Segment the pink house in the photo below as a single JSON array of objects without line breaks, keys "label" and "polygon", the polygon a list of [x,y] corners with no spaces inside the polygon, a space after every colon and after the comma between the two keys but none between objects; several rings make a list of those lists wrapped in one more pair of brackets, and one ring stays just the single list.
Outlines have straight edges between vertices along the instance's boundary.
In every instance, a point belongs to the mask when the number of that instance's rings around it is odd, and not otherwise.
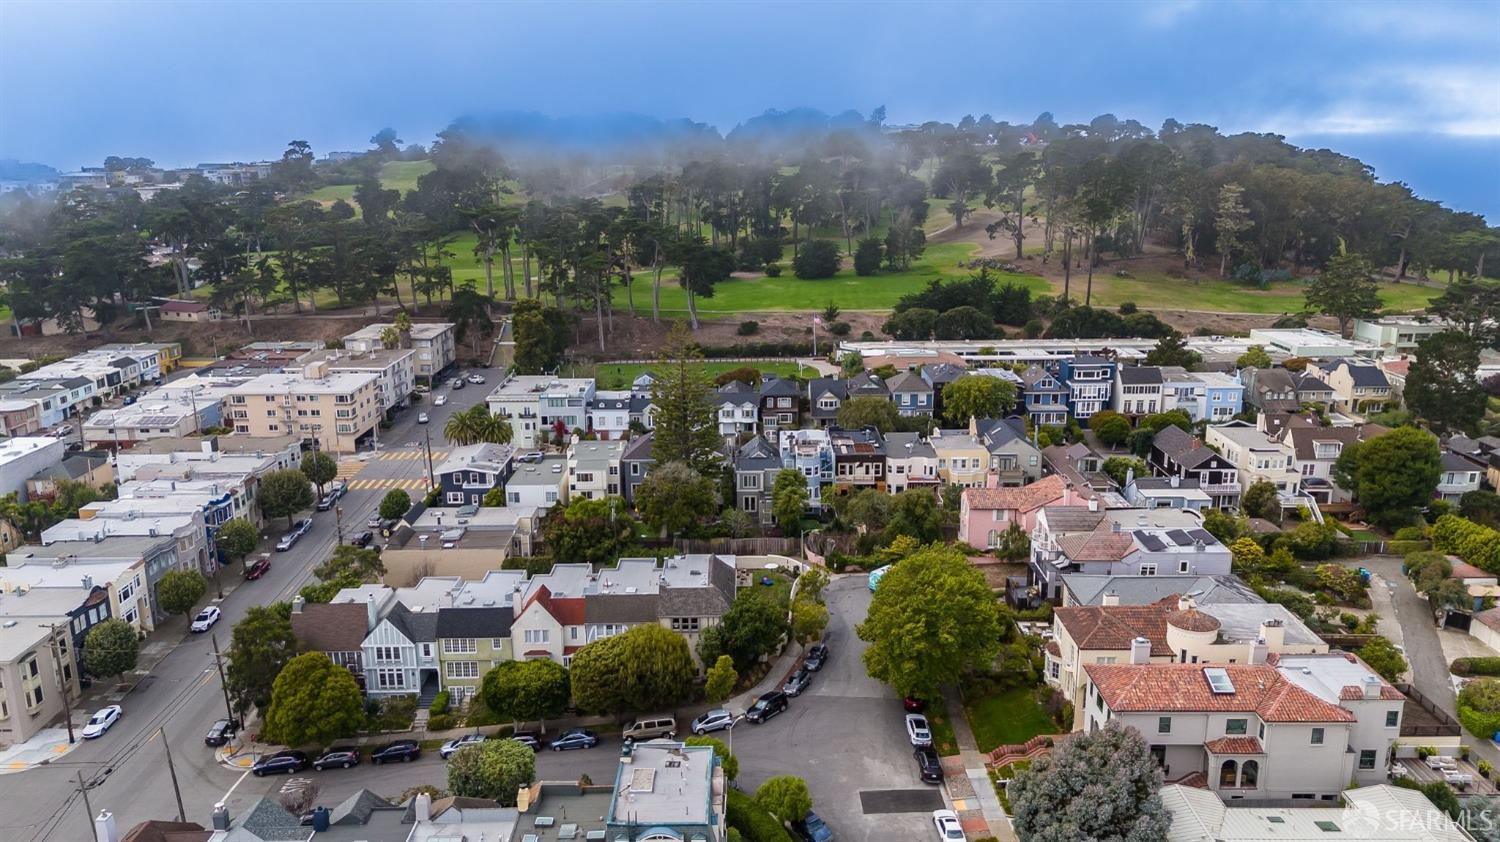
[{"label": "pink house", "polygon": [[967,488],[963,490],[959,522],[959,539],[973,547],[982,549],[995,547],[1012,523],[1018,523],[1028,535],[1035,529],[1037,515],[1045,505],[1083,505],[1088,497],[1078,492],[1062,476],[1054,474],[1022,487],[988,488]]}]

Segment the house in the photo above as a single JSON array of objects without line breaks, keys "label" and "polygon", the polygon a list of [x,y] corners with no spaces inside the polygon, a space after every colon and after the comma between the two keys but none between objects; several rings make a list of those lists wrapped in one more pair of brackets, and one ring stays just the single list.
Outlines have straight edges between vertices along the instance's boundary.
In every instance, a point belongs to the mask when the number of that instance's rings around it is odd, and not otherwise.
[{"label": "house", "polygon": [[728,382],[719,388],[716,400],[719,434],[726,437],[733,437],[743,433],[752,434],[756,433],[759,416],[759,399],[753,386],[737,380]]},{"label": "house", "polygon": [[1394,360],[1380,360],[1376,362],[1384,373],[1396,397],[1404,402],[1403,396],[1412,360],[1404,358]]},{"label": "house", "polygon": [[51,436],[0,438],[0,498],[13,492],[21,503],[31,498],[28,489],[28,479],[33,476],[54,469],[63,463],[67,455],[66,443],[62,440]]},{"label": "house", "polygon": [[891,399],[890,391],[885,381],[880,377],[870,372],[865,372],[849,378],[847,382],[848,395],[850,399],[865,397],[887,400]]},{"label": "house", "polygon": [[1111,409],[1133,419],[1161,412],[1163,408],[1164,392],[1164,382],[1161,369],[1155,366],[1132,365],[1116,367]]},{"label": "house", "polygon": [[1020,395],[1027,419],[1033,427],[1053,426],[1065,426],[1068,419],[1068,402],[1069,390],[1056,376],[1040,365],[1031,365],[1019,375],[1023,384]]},{"label": "house", "polygon": [[216,321],[222,319],[222,313],[219,309],[204,302],[193,300],[166,300],[159,308],[160,317],[162,321],[201,323]]},{"label": "house", "polygon": [[878,429],[872,426],[856,429],[847,429],[834,426],[828,428],[829,441],[834,455],[834,487],[840,491],[857,491],[868,487],[883,491],[887,488],[885,474],[887,454],[885,441]]},{"label": "house", "polygon": [[522,451],[540,447],[561,428],[565,432],[584,429],[589,422],[589,409],[595,399],[595,381],[591,378],[561,378],[545,375],[522,375],[508,374],[485,399],[491,414],[506,418],[511,424],[513,432],[512,445]]},{"label": "house", "polygon": [[1045,505],[1036,518],[1036,525],[1031,534],[1030,581],[1044,600],[1059,600],[1063,574],[1084,573],[1100,575],[1217,575],[1230,573],[1231,552],[1202,527],[1198,514],[1175,509],[1139,510],[1101,510],[1095,500],[1084,506]]},{"label": "house", "polygon": [[1096,575],[1077,573],[1063,575],[1063,605],[1146,605],[1170,596],[1188,596],[1201,608],[1227,603],[1261,603],[1265,601],[1245,582],[1233,574],[1207,576],[1184,576],[1162,575],[1151,577]]},{"label": "house", "polygon": [[568,481],[568,499],[579,496],[592,500],[621,495],[621,461],[626,445],[625,441],[595,441],[579,440],[569,445],[567,453]]},{"label": "house", "polygon": [[1373,424],[1363,424],[1351,426],[1325,426],[1311,416],[1292,415],[1288,416],[1263,416],[1260,420],[1262,427],[1275,421],[1280,427],[1270,438],[1284,453],[1291,471],[1297,478],[1295,490],[1318,503],[1335,503],[1350,500],[1350,493],[1333,483],[1332,468],[1345,447],[1353,443],[1364,441],[1389,431],[1386,427]]},{"label": "house", "polygon": [[887,383],[891,398],[901,416],[934,415],[934,390],[931,384],[914,371],[904,371],[889,379]]},{"label": "house", "polygon": [[1014,525],[1029,535],[1036,528],[1036,516],[1045,505],[1079,505],[1085,501],[1062,476],[1054,474],[1024,487],[1000,487],[966,488],[962,490],[959,519],[959,540],[975,548],[994,548],[1000,545],[1005,532]]},{"label": "house", "polygon": [[946,386],[964,376],[966,372],[963,365],[947,362],[926,363],[920,366],[919,373],[922,379],[931,386],[934,394],[934,402],[932,414],[937,417],[942,411],[942,392]]},{"label": "house", "polygon": [[449,693],[451,702],[462,709],[479,690],[484,675],[499,664],[514,659],[510,632],[514,610],[509,606],[465,605],[438,609],[435,631],[438,647],[439,672],[441,689]]},{"label": "house", "polygon": [[848,389],[849,381],[837,378],[817,378],[809,382],[808,387],[809,415],[817,427],[826,427],[836,422],[838,411],[844,401],[848,399]]},{"label": "house", "polygon": [[635,490],[644,480],[655,463],[652,453],[654,434],[649,433],[630,438],[621,456],[621,492],[627,503],[634,505]]},{"label": "house", "polygon": [[[382,595],[369,594],[365,602],[369,630],[361,643],[361,663],[365,678],[365,692],[371,696],[416,695],[420,698],[436,694],[439,684],[436,651],[437,611],[414,611],[396,599],[392,589],[382,587]],[[340,603],[345,592],[341,591],[332,602]]]},{"label": "house", "polygon": [[1331,390],[1335,406],[1342,411],[1357,414],[1378,411],[1394,399],[1391,386],[1382,369],[1369,360],[1345,358],[1340,358],[1323,364],[1319,367],[1327,386]]},{"label": "house", "polygon": [[761,428],[769,434],[784,428],[794,429],[800,427],[800,387],[796,381],[771,374],[763,374],[758,392],[760,421]]},{"label": "house", "polygon": [[592,403],[588,409],[588,428],[599,439],[604,441],[623,439],[629,434],[632,414],[632,394],[628,392],[601,392],[596,392]]},{"label": "house", "polygon": [[1275,486],[1284,495],[1295,495],[1300,487],[1300,476],[1293,465],[1293,460],[1279,442],[1275,441],[1256,425],[1243,421],[1232,421],[1222,424],[1210,426],[1205,431],[1206,445],[1218,450],[1237,470],[1242,487],[1246,489],[1258,482],[1267,482]]},{"label": "house", "polygon": [[1300,405],[1315,405],[1326,411],[1331,408],[1335,401],[1336,395],[1332,387],[1322,379],[1309,372],[1293,373],[1292,379],[1297,391],[1297,399]]},{"label": "house", "polygon": [[1148,461],[1154,473],[1160,476],[1197,480],[1200,489],[1210,496],[1214,508],[1231,511],[1237,510],[1241,493],[1239,470],[1234,462],[1205,446],[1201,440],[1175,426],[1167,426],[1154,437]]},{"label": "house", "polygon": [[1438,498],[1455,505],[1466,492],[1479,490],[1482,473],[1480,467],[1467,457],[1445,449],[1441,455],[1441,472],[1435,493]]},{"label": "house", "polygon": [[43,546],[59,542],[97,542],[112,537],[170,538],[174,543],[174,566],[184,569],[196,569],[208,577],[216,571],[214,556],[210,555],[210,537],[204,515],[204,502],[196,497],[171,497],[158,499],[128,498],[93,502],[80,511],[80,517],[61,520],[41,532]]},{"label": "house", "polygon": [[560,455],[545,455],[530,453],[517,458],[515,470],[505,484],[507,507],[530,507],[544,511],[560,503],[566,505],[569,494],[568,458]]},{"label": "house", "polygon": [[980,437],[973,419],[967,429],[933,429],[928,441],[936,454],[938,462],[938,475],[943,484],[977,488],[985,486],[987,482],[988,469],[991,459],[990,451]]},{"label": "house", "polygon": [[1215,423],[1229,420],[1243,411],[1246,391],[1239,375],[1212,371],[1189,372],[1180,367],[1162,367],[1163,393],[1162,411],[1185,410],[1194,422],[1204,421]]},{"label": "house", "polygon": [[1172,822],[1168,842],[1262,842],[1269,837],[1288,842],[1320,842],[1330,839],[1394,842],[1471,842],[1473,837],[1426,798],[1422,792],[1384,783],[1343,791],[1341,799],[1325,799],[1339,806],[1258,807],[1253,810],[1232,808],[1213,792],[1194,785],[1168,784],[1160,789],[1161,801]]},{"label": "house", "polygon": [[41,408],[41,398],[37,397],[25,399],[9,399],[4,397],[4,393],[0,393],[0,435],[11,437],[31,436],[41,431],[43,427]]},{"label": "house", "polygon": [[381,559],[385,567],[384,582],[395,587],[414,584],[426,577],[455,577],[465,580],[477,580],[512,556],[529,557],[536,552],[541,524],[540,509],[526,506],[485,506],[471,513],[448,508],[413,509],[398,526],[391,530],[382,550]]},{"label": "house", "polygon": [[1244,381],[1244,402],[1261,412],[1295,412],[1301,409],[1292,372],[1280,367],[1266,368],[1247,367],[1241,371],[1241,376]]},{"label": "house", "polygon": [[814,510],[822,508],[822,484],[832,484],[834,477],[834,456],[829,431],[820,429],[780,430],[779,451],[783,468],[791,468],[800,471],[807,479],[809,492],[808,507]]},{"label": "house", "polygon": [[363,681],[363,644],[368,631],[368,615],[366,606],[355,602],[335,603],[307,603],[300,595],[292,599],[291,621],[292,631],[303,651],[321,652],[336,664],[348,669]]},{"label": "house", "polygon": [[489,491],[500,489],[503,495],[505,482],[515,471],[514,449],[508,444],[481,443],[453,448],[436,470],[442,502],[448,506],[481,505]]},{"label": "house", "polygon": [[53,588],[37,591],[8,589],[0,606],[0,742],[9,745],[24,742],[65,714],[63,693],[76,700],[80,694],[77,638],[69,632],[70,623],[92,591],[75,587],[70,589]]},{"label": "house", "polygon": [[781,454],[764,436],[756,436],[737,449],[733,459],[736,507],[747,514],[756,522],[765,527],[775,522],[771,495],[776,475],[783,467]]},{"label": "house", "polygon": [[633,428],[642,429],[649,431],[655,428],[654,421],[657,408],[649,391],[645,393],[632,392],[630,399],[630,417],[629,422]]},{"label": "house", "polygon": [[969,423],[971,434],[976,436],[989,453],[988,471],[990,476],[989,483],[998,486],[1021,486],[1037,481],[1042,475],[1042,452],[1026,437],[1025,422],[1018,418],[994,419],[980,419],[970,418]]},{"label": "house", "polygon": [[1178,476],[1164,477],[1134,476],[1133,471],[1128,474],[1123,494],[1126,500],[1133,506],[1147,510],[1162,508],[1185,509],[1202,512],[1211,507],[1212,498],[1200,488],[1198,479],[1184,479]]},{"label": "house", "polygon": [[919,434],[898,432],[885,435],[887,491],[891,494],[898,494],[910,488],[935,488],[940,480],[937,469],[937,454],[928,441]]},{"label": "house", "polygon": [[[1142,640],[1149,644],[1144,655],[1150,663],[1256,663],[1256,657],[1265,660],[1268,654],[1315,654],[1329,651],[1329,646],[1288,609],[1275,603],[1236,603],[1200,607],[1189,597],[1167,597],[1146,605],[1115,604],[1060,607],[1053,611],[1053,640],[1046,645],[1044,678],[1071,702],[1083,698],[1086,681],[1083,665],[1094,663],[1135,663]],[[1078,716],[1074,730],[1083,724]]]},{"label": "house", "polygon": [[1092,355],[1084,354],[1060,360],[1058,364],[1058,380],[1068,388],[1068,406],[1070,414],[1082,422],[1095,413],[1111,406],[1116,363],[1112,360]]},{"label": "house", "polygon": [[0,592],[16,592],[22,589],[66,588],[75,589],[85,583],[90,590],[95,584],[107,588],[109,596],[108,615],[122,619],[142,632],[151,632],[168,615],[159,607],[156,597],[156,586],[167,571],[181,568],[176,551],[178,542],[170,535],[152,537],[113,537],[76,541],[59,541],[42,546],[24,545],[7,553],[6,566],[0,569]]},{"label": "house", "polygon": [[1070,445],[1052,445],[1042,450],[1042,456],[1047,469],[1051,472],[1062,475],[1078,488],[1087,488],[1101,492],[1109,491],[1114,485],[1113,481],[1106,475],[1102,473],[1103,457],[1091,449],[1086,443],[1078,442]]},{"label": "house", "polygon": [[1247,664],[1159,664],[1139,662],[1083,665],[1088,687],[1082,699],[1085,730],[1094,731],[1111,721],[1136,729],[1144,736],[1168,780],[1197,779],[1223,800],[1256,799],[1334,800],[1350,784],[1362,785],[1385,782],[1392,743],[1397,739],[1405,697],[1356,658],[1344,653],[1259,657]]}]

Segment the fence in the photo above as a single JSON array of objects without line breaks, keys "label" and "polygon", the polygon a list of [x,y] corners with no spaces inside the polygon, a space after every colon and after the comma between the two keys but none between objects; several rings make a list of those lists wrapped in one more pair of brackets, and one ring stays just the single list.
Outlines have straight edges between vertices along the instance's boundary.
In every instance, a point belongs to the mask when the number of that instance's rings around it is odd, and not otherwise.
[{"label": "fence", "polygon": [[[1396,689],[1406,697],[1406,703],[1401,722],[1400,737],[1462,736],[1462,728],[1448,713],[1410,684],[1395,684]],[[1413,704],[1418,710],[1411,710]]]},{"label": "fence", "polygon": [[672,543],[677,552],[691,554],[711,553],[725,555],[780,555],[801,558],[801,547],[799,539],[778,537],[745,538],[677,539]]}]

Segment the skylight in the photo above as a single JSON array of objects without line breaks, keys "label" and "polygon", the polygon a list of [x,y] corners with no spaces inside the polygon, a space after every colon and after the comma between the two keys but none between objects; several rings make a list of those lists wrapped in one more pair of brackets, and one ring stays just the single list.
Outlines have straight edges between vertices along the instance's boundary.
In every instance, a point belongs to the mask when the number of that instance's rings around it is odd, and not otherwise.
[{"label": "skylight", "polygon": [[1235,689],[1225,669],[1219,668],[1205,668],[1204,675],[1210,686],[1211,690],[1215,695],[1235,693]]}]

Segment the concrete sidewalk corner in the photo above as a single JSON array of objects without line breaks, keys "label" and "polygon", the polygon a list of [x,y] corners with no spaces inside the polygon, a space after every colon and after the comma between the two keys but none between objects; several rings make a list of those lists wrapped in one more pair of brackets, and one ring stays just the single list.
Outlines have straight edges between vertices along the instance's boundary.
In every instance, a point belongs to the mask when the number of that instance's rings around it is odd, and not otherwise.
[{"label": "concrete sidewalk corner", "polygon": [[253,746],[240,746],[232,744],[216,749],[216,761],[225,768],[248,770],[260,759],[262,753]]},{"label": "concrete sidewalk corner", "polygon": [[76,742],[69,744],[67,729],[59,727],[42,729],[25,742],[12,745],[0,752],[0,775],[24,771],[52,762],[66,755],[83,742],[82,737],[75,734]]}]

